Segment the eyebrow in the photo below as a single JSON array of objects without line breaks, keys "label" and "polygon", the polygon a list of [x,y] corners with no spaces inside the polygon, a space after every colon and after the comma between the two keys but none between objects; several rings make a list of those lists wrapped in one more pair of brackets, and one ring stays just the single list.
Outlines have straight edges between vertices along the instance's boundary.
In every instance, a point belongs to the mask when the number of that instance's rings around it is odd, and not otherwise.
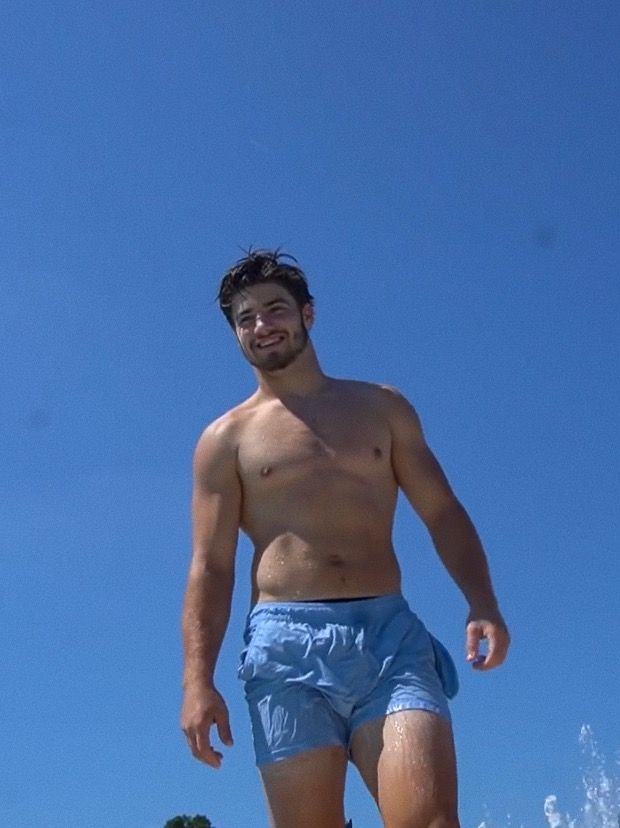
[{"label": "eyebrow", "polygon": [[[288,306],[290,304],[285,297],[278,297],[263,303],[263,307],[268,309],[275,305],[280,303],[284,304]],[[237,318],[240,319],[244,317],[253,313],[252,309],[248,308],[244,308],[237,314]]]}]

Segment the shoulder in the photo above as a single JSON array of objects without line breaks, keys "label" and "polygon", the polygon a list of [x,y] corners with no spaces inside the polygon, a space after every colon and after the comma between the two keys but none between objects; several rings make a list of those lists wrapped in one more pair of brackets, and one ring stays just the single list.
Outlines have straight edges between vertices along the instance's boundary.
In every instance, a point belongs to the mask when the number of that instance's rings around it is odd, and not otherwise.
[{"label": "shoulder", "polygon": [[369,402],[374,402],[385,405],[396,404],[399,399],[406,402],[405,398],[398,389],[390,385],[365,381],[344,379],[335,379],[333,382],[338,392],[342,395],[350,395]]},{"label": "shoulder", "polygon": [[349,380],[337,380],[341,394],[350,396],[356,403],[373,411],[375,415],[386,418],[391,428],[398,430],[406,429],[421,432],[421,423],[417,412],[413,405],[399,389],[388,384]]},{"label": "shoulder", "polygon": [[236,459],[237,452],[243,431],[254,409],[252,397],[212,421],[203,431],[196,445],[194,453],[194,463],[197,468],[205,468],[217,463]]},{"label": "shoulder", "polygon": [[414,406],[404,394],[396,387],[384,384],[377,384],[376,389],[377,396],[394,432],[405,432],[412,436],[421,436],[422,428],[419,416]]},{"label": "shoulder", "polygon": [[387,414],[398,415],[398,414],[418,417],[413,405],[399,389],[391,385],[380,383],[361,382],[357,381],[351,381],[350,384],[354,391],[381,407]]}]

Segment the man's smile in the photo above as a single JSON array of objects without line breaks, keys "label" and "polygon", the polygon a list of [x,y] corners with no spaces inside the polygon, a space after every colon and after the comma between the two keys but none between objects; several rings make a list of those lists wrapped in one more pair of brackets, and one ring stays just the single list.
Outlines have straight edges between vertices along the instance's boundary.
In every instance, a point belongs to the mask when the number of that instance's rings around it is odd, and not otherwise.
[{"label": "man's smile", "polygon": [[259,349],[267,348],[278,344],[285,339],[284,335],[276,334],[265,338],[257,342],[255,347]]}]

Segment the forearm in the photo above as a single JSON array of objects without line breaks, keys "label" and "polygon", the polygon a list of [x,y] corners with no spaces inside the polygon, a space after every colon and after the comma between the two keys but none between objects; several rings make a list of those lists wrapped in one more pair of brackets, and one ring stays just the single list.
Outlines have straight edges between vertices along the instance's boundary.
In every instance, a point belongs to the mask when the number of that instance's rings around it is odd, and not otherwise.
[{"label": "forearm", "polygon": [[498,612],[497,601],[493,588],[486,556],[482,545],[472,521],[461,504],[456,500],[448,509],[444,510],[429,529],[436,549],[443,563],[451,576],[464,595],[471,608],[477,612]]},{"label": "forearm", "polygon": [[229,621],[234,577],[232,573],[217,573],[204,571],[190,573],[185,599],[182,622],[185,659],[183,679],[183,687],[196,686],[213,687],[213,677],[218,656]]}]

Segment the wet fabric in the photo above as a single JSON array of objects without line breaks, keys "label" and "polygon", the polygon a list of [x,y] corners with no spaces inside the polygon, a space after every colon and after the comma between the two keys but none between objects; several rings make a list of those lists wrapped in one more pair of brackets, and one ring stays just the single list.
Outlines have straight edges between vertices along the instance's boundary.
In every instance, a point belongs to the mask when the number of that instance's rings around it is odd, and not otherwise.
[{"label": "wet fabric", "polygon": [[243,681],[251,718],[257,764],[264,764],[293,756],[313,748],[339,744],[348,749],[353,731],[366,722],[399,710],[416,709],[427,710],[451,719],[447,701],[458,692],[458,678],[454,662],[445,647],[429,633],[402,596],[398,594],[340,602],[266,602],[257,604],[248,616],[239,673]]}]

